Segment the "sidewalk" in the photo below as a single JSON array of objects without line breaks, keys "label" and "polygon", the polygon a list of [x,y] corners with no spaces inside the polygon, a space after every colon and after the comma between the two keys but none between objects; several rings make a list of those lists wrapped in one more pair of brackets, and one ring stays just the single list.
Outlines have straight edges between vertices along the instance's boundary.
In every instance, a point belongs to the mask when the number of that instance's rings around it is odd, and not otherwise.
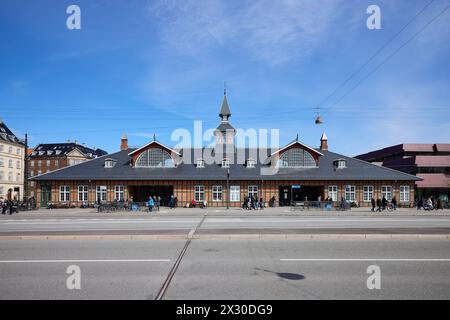
[{"label": "sidewalk", "polygon": [[77,217],[81,218],[88,217],[135,217],[156,216],[160,217],[169,216],[202,216],[206,214],[209,216],[300,216],[327,216],[331,217],[336,216],[450,216],[450,209],[429,211],[419,210],[412,208],[400,208],[392,212],[371,212],[369,208],[354,208],[348,211],[324,211],[315,209],[299,211],[291,211],[289,207],[267,208],[263,210],[244,210],[240,208],[209,208],[205,209],[193,208],[179,208],[173,209],[162,207],[160,211],[146,212],[137,212],[125,211],[110,213],[98,213],[96,209],[82,209],[78,208],[70,209],[41,209],[33,211],[23,211],[18,214],[8,215],[4,215],[0,214],[0,219],[8,219],[12,218],[17,219],[23,218],[72,217]]}]

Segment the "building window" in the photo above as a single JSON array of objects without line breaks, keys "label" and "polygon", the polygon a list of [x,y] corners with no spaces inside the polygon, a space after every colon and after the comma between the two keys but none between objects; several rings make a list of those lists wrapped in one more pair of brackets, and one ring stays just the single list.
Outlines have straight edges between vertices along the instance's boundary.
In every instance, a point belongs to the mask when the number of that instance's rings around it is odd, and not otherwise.
[{"label": "building window", "polygon": [[4,174],[1,170],[0,173],[0,181],[4,179]]},{"label": "building window", "polygon": [[363,201],[366,202],[371,202],[371,200],[373,196],[373,186],[369,185],[365,185],[367,186],[363,186]]},{"label": "building window", "polygon": [[198,159],[197,162],[197,168],[204,168],[204,160],[202,159]]},{"label": "building window", "polygon": [[205,193],[204,186],[202,185],[196,185],[194,188],[194,200],[198,202],[204,201],[205,199]]},{"label": "building window", "polygon": [[50,167],[50,160],[46,160],[46,166],[49,167]]},{"label": "building window", "polygon": [[212,201],[222,201],[222,186],[220,185],[216,185],[212,186]]},{"label": "building window", "polygon": [[78,188],[78,201],[83,202],[87,202],[88,200],[88,186],[84,185],[79,185]]},{"label": "building window", "polygon": [[35,184],[34,181],[30,181],[30,186],[33,187],[34,187]]},{"label": "building window", "polygon": [[55,166],[58,167],[59,167],[59,160],[54,160]]},{"label": "building window", "polygon": [[114,191],[114,196],[117,201],[123,201],[124,199],[124,186],[122,185],[116,185]]},{"label": "building window", "polygon": [[10,183],[13,179],[13,174],[14,173],[10,172],[8,174],[8,181],[10,181]]},{"label": "building window", "polygon": [[230,186],[230,201],[235,202],[239,202],[240,200],[240,186]]},{"label": "building window", "polygon": [[42,174],[42,170],[38,170],[38,175],[41,175]]},{"label": "building window", "polygon": [[0,186],[0,196],[1,196],[5,195],[3,194],[4,190],[4,187],[2,186]]},{"label": "building window", "polygon": [[344,195],[345,201],[350,202],[352,202],[356,200],[356,187],[353,185],[346,185]]},{"label": "building window", "polygon": [[31,162],[30,160],[31,167],[34,167],[35,163],[33,159]]},{"label": "building window", "polygon": [[247,168],[255,168],[255,161],[251,159],[247,160]]},{"label": "building window", "polygon": [[385,197],[387,201],[391,201],[392,199],[392,186],[382,186],[382,188],[381,192],[382,198]]},{"label": "building window", "polygon": [[171,156],[167,151],[160,148],[150,148],[145,151],[137,158],[135,166],[138,167],[174,167],[175,164]]},{"label": "building window", "polygon": [[38,167],[41,167],[42,166],[42,162],[40,159],[38,162]]},{"label": "building window", "polygon": [[410,190],[409,186],[405,185],[404,186],[400,186],[400,202],[409,202],[410,200]]},{"label": "building window", "polygon": [[16,178],[16,182],[20,182],[21,178],[21,177],[20,173],[17,173]]},{"label": "building window", "polygon": [[4,159],[2,158],[0,158],[0,167],[3,167],[4,165]]},{"label": "building window", "polygon": [[16,163],[16,168],[19,169],[21,168],[21,165],[19,160],[17,160]]},{"label": "building window", "polygon": [[21,149],[19,148],[17,148],[17,155],[21,155]]},{"label": "building window", "polygon": [[230,166],[230,162],[229,160],[225,158],[225,159],[222,160],[222,167],[225,168],[229,168]]},{"label": "building window", "polygon": [[298,148],[292,148],[281,154],[279,162],[278,162],[280,167],[316,167],[316,162],[313,156],[308,152],[302,149]]},{"label": "building window", "polygon": [[62,186],[60,186],[60,201],[62,202],[66,202],[70,201],[70,186],[64,185]]},{"label": "building window", "polygon": [[341,169],[346,168],[346,160],[344,159],[338,159],[333,161],[333,166],[336,168]]},{"label": "building window", "polygon": [[98,202],[106,201],[107,199],[107,186],[103,185],[96,187],[96,198]]},{"label": "building window", "polygon": [[258,186],[256,185],[249,185],[248,188],[248,195],[249,197],[252,196],[255,198],[253,199],[258,199]]},{"label": "building window", "polygon": [[3,144],[0,144],[0,152],[3,152],[4,151],[4,147]]},{"label": "building window", "polygon": [[10,159],[8,162],[8,166],[9,168],[13,168],[13,160]]},{"label": "building window", "polygon": [[105,168],[113,168],[115,165],[115,160],[111,159],[106,159],[105,162]]},{"label": "building window", "polygon": [[332,201],[337,201],[338,199],[338,192],[337,194],[338,187],[335,185],[331,185],[333,186],[328,186],[328,199]]},{"label": "building window", "polygon": [[12,150],[14,149],[10,146],[8,150],[8,151],[11,155],[13,152]]}]

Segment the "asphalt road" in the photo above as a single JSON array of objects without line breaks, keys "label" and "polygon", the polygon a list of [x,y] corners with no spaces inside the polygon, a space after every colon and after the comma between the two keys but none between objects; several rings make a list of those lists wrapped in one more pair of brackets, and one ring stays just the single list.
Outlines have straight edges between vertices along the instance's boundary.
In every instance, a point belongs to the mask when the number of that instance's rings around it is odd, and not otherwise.
[{"label": "asphalt road", "polygon": [[[415,216],[365,216],[335,217],[325,216],[321,217],[275,216],[206,216],[196,234],[227,233],[321,233],[413,233],[450,234],[450,216],[429,216],[425,217]],[[52,218],[26,218],[22,219],[16,218],[12,219],[4,218],[0,220],[0,235],[55,234],[151,234],[155,233],[180,234],[186,234],[198,225],[204,215],[186,217],[182,216],[107,217],[71,218],[62,217]]]},{"label": "asphalt road", "polygon": [[[317,240],[259,240],[193,240],[188,247],[164,295],[163,299],[450,299],[450,242],[446,240],[373,240],[354,241],[344,240]],[[186,242],[182,241],[112,240],[1,240],[0,245],[0,299],[154,299]],[[66,272],[68,265],[78,265],[81,271],[81,290],[68,290],[65,282],[69,276]],[[369,265],[379,265],[381,272],[381,289],[368,290],[366,283],[369,276],[366,271]]]}]

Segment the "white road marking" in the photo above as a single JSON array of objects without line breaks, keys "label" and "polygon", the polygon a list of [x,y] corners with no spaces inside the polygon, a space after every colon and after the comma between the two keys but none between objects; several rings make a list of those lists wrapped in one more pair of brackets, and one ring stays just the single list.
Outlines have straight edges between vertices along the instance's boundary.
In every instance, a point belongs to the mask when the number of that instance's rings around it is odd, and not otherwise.
[{"label": "white road marking", "polygon": [[168,259],[110,259],[106,260],[0,260],[0,263],[70,263],[95,262],[93,263],[100,262],[169,262],[172,260]]},{"label": "white road marking", "polygon": [[287,258],[285,259],[280,259],[280,261],[286,261],[284,262],[295,261],[306,262],[310,261],[315,262],[313,261],[322,262],[337,262],[341,261],[345,262],[347,261],[352,262],[356,262],[360,261],[363,262],[367,261],[382,262],[450,262],[450,259],[442,258],[435,259],[431,258],[427,259],[405,258],[301,258],[297,259],[293,258]]}]

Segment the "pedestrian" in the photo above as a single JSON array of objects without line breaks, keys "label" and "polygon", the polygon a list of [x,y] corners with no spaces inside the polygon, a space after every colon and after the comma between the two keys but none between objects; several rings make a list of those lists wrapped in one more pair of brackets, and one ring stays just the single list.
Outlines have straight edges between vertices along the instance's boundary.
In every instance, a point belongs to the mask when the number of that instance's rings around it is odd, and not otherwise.
[{"label": "pedestrian", "polygon": [[396,210],[397,205],[397,201],[395,195],[392,200],[392,205],[394,210]]},{"label": "pedestrian", "polygon": [[387,205],[387,201],[384,195],[381,201],[382,210],[384,211],[386,209]]},{"label": "pedestrian", "polygon": [[152,212],[154,204],[154,201],[152,197],[149,197],[149,199],[147,203],[148,208],[149,212]]},{"label": "pedestrian", "polygon": [[377,212],[381,212],[382,211],[381,206],[382,208],[382,202],[380,198],[377,198],[376,202],[377,206]]},{"label": "pedestrian", "polygon": [[259,204],[261,210],[265,208],[264,207],[263,199],[264,198],[260,197]]},{"label": "pedestrian", "polygon": [[371,208],[372,213],[373,212],[375,211],[376,202],[373,196],[371,199],[372,210]]},{"label": "pedestrian", "polygon": [[173,209],[174,208],[175,200],[173,195],[172,194],[169,201],[169,205],[170,209]]},{"label": "pedestrian", "polygon": [[441,198],[439,198],[437,199],[436,210],[440,209],[444,210],[443,209]]}]

